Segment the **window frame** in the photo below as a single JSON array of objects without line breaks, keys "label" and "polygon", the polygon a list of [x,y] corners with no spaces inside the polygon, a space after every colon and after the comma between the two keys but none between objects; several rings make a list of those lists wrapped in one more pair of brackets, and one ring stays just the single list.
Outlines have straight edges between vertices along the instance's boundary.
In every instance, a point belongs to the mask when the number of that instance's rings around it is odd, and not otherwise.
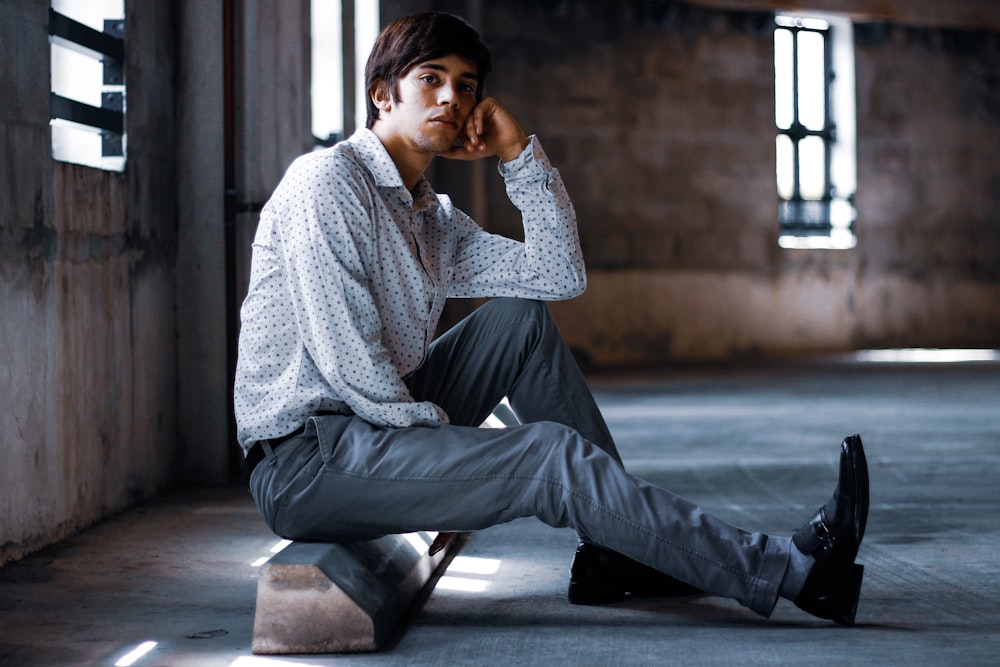
[{"label": "window frame", "polygon": [[[776,14],[774,31],[775,86],[776,174],[780,182],[782,170],[781,137],[786,137],[791,146],[791,193],[787,197],[782,192],[781,182],[777,183],[779,242],[782,247],[844,249],[856,246],[854,196],[855,183],[849,178],[838,178],[834,165],[835,160],[851,162],[849,175],[853,177],[855,169],[853,122],[853,94],[838,105],[838,93],[847,98],[839,88],[837,67],[846,63],[834,50],[841,47],[853,51],[850,22],[826,16]],[[800,96],[803,92],[799,62],[799,38],[802,33],[818,34],[823,42],[822,86],[823,94],[822,127],[810,127],[801,120]],[[818,196],[804,196],[802,192],[802,141],[814,136],[822,142],[823,152],[821,170],[823,182]],[[791,90],[779,91],[778,31],[787,31],[791,38]],[[791,96],[791,120],[785,128],[778,124],[782,110],[778,107],[782,92]],[[849,142],[840,142],[839,114],[845,115],[844,102],[850,104]],[[853,86],[853,53],[849,53],[851,70],[848,83]],[[839,37],[838,30],[848,33],[846,45]]]},{"label": "window frame", "polygon": [[49,117],[54,139],[57,126],[67,124],[76,129],[98,133],[101,138],[100,155],[84,155],[75,150],[56,155],[54,140],[53,159],[111,171],[123,171],[126,163],[125,68],[125,17],[103,20],[103,32],[49,7],[49,44],[84,56],[100,63],[102,69],[99,107],[60,94],[53,90],[55,75],[53,70],[49,101]]}]

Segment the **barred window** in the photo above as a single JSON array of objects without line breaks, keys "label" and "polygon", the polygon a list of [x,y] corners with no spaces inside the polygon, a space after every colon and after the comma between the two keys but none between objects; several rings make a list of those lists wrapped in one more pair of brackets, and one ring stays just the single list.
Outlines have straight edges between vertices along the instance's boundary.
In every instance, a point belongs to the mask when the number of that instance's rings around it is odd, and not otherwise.
[{"label": "barred window", "polygon": [[854,230],[855,153],[854,144],[853,50],[850,22],[829,17],[823,18],[777,15],[774,37],[776,149],[776,177],[780,230],[779,243],[784,247],[811,248],[850,248],[856,245]]},{"label": "barred window", "polygon": [[124,0],[52,0],[49,15],[51,66],[50,97],[50,121],[53,159],[116,171],[124,171],[126,157],[124,35]]},{"label": "barred window", "polygon": [[368,55],[379,32],[380,22],[379,3],[365,0],[311,0],[312,64],[312,83],[311,87],[313,134],[317,147],[329,146],[353,133],[356,128],[365,126],[366,114],[366,92],[364,88],[364,71]]}]

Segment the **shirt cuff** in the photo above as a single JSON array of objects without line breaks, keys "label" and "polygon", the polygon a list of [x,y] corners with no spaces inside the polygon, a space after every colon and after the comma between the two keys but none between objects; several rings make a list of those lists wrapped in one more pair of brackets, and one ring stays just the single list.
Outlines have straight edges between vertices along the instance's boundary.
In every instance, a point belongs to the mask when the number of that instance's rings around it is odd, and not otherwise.
[{"label": "shirt cuff", "polygon": [[499,173],[505,178],[529,176],[534,171],[539,171],[546,174],[551,171],[552,166],[543,149],[536,135],[532,134],[529,138],[529,143],[518,156],[507,162],[500,162],[498,166]]}]

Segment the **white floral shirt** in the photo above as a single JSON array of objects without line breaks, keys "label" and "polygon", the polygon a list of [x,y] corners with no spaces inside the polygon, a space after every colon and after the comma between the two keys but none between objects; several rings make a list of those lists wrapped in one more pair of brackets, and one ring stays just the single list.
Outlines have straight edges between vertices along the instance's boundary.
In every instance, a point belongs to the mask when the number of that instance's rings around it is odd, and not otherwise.
[{"label": "white floral shirt", "polygon": [[586,282],[574,211],[560,177],[534,136],[520,156],[499,166],[510,200],[522,213],[525,243],[485,232],[422,177],[411,193],[405,187],[396,166],[376,135],[364,128],[332,148],[302,156],[293,163],[262,212],[254,243],[249,292],[243,304],[234,397],[239,441],[246,450],[257,440],[276,438],[293,431],[319,412],[353,413],[374,424],[397,427],[448,423],[448,417],[438,405],[413,399],[402,379],[421,365],[447,297],[511,296],[547,300],[567,299],[583,292]]}]

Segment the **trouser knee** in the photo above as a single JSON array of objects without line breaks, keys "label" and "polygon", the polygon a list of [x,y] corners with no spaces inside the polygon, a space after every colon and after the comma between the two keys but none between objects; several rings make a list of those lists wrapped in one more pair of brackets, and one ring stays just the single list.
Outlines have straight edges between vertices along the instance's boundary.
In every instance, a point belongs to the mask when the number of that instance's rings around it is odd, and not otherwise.
[{"label": "trouser knee", "polygon": [[500,316],[512,319],[526,320],[542,322],[552,317],[546,302],[541,301],[514,297],[498,297],[490,301],[482,307],[489,310]]},{"label": "trouser knee", "polygon": [[538,464],[541,470],[559,479],[569,490],[582,483],[587,485],[594,476],[600,476],[602,467],[612,464],[607,453],[584,437],[572,427],[552,421],[541,421],[522,426],[531,433],[526,439],[533,447],[540,448]]}]

